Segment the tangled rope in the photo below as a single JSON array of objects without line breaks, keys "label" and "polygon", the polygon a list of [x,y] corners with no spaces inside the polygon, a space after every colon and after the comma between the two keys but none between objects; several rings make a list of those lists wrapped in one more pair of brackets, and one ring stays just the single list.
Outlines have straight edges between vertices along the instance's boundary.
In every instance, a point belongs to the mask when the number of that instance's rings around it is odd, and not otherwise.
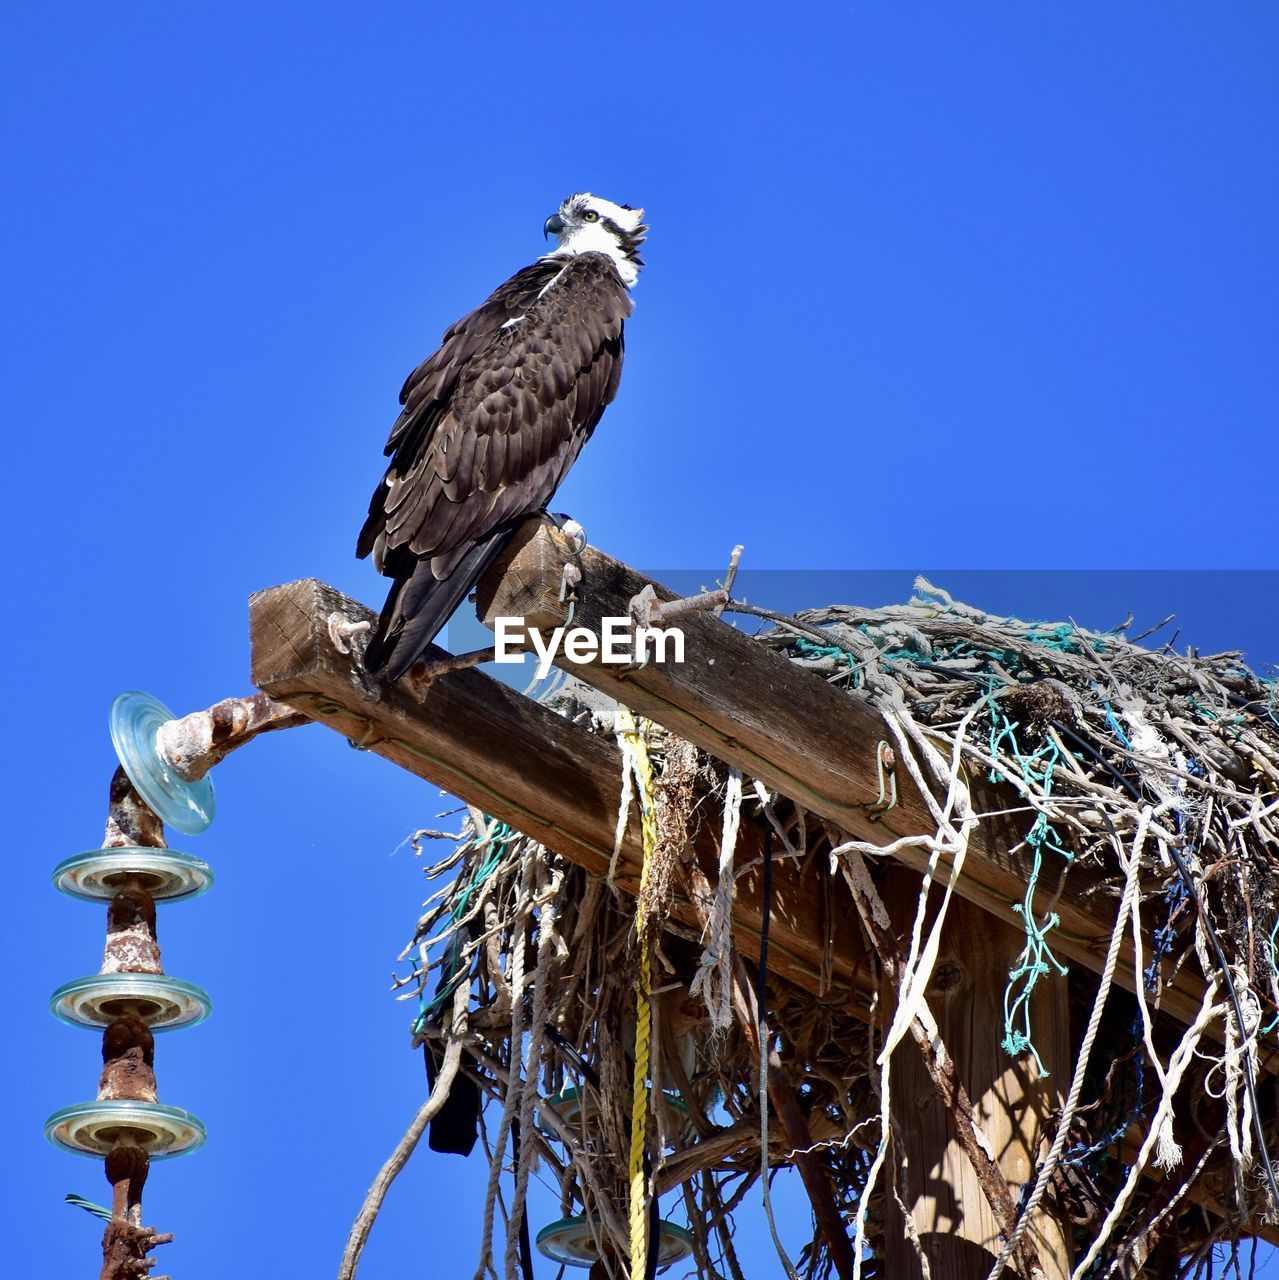
[{"label": "tangled rope", "polygon": [[741,815],[742,793],[742,776],[736,768],[729,768],[725,793],[723,822],[719,848],[718,879],[707,927],[707,941],[696,973],[690,986],[690,994],[703,998],[715,1030],[722,1033],[732,1024],[731,986],[732,982],[732,909],[735,895],[734,856]]},{"label": "tangled rope", "polygon": [[631,1126],[629,1156],[630,1216],[630,1280],[646,1280],[648,1267],[647,1204],[645,1163],[651,1039],[651,1012],[650,1003],[651,973],[647,913],[644,908],[650,878],[652,857],[657,841],[657,827],[653,795],[653,775],[645,735],[628,709],[619,704],[616,719],[618,737],[626,742],[639,802],[643,851],[643,860],[635,923],[639,968],[636,991],[635,1061],[631,1097]]}]

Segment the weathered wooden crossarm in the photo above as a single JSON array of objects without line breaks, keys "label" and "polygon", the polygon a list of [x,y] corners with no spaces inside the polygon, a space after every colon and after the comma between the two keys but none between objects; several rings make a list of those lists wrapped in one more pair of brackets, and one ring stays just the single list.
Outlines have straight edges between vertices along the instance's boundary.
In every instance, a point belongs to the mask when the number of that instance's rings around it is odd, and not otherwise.
[{"label": "weathered wooden crossarm", "polygon": [[[406,680],[395,685],[366,672],[357,653],[341,651],[328,624],[335,613],[355,623],[374,618],[373,611],[317,580],[305,580],[259,592],[250,601],[253,682],[262,690],[288,703],[367,749],[503,820],[596,875],[606,874],[611,856],[620,795],[621,755],[614,742],[586,731],[476,669],[454,671],[436,678],[420,698]],[[869,980],[862,937],[845,894],[826,895],[825,872],[801,876],[794,864],[780,863],[775,877],[769,951],[772,971],[808,992],[829,998],[854,1011],[865,1011]],[[749,947],[759,938],[762,906],[758,872],[739,878],[734,924],[739,940]],[[628,893],[636,893],[642,849],[638,823],[633,813],[622,847],[617,882]],[[707,870],[717,865],[714,824],[701,823],[695,838],[695,852]],[[756,825],[743,822],[738,864],[744,866],[762,852]],[[676,899],[671,914],[694,928],[699,918],[689,902]],[[823,939],[834,935],[829,988],[823,988]],[[443,650],[431,649],[427,662],[446,659]],[[827,923],[831,901],[838,903],[839,917]]]},{"label": "weathered wooden crossarm", "polygon": [[[832,686],[706,612],[687,611],[670,621],[685,633],[684,662],[651,662],[636,670],[595,660],[558,664],[727,763],[732,764],[854,836],[882,846],[901,836],[930,835],[936,831],[926,801],[899,768],[897,806],[878,817],[873,813],[878,796],[876,752],[891,733],[867,697]],[[660,601],[674,600],[674,593],[590,546],[578,558],[552,523],[536,516],[528,521],[479,586],[476,608],[481,620],[491,628],[501,618],[523,619],[544,633],[566,621],[567,605],[560,601],[562,566],[573,557],[582,571],[572,623],[599,633],[603,619],[626,617],[632,601],[649,587]],[[1010,905],[1024,899],[1031,858],[1011,851],[1021,844],[1034,819],[1013,790],[970,778],[974,808],[986,815],[971,843],[957,892],[1008,923],[1017,920]],[[1114,902],[1084,868],[1074,868],[1059,895],[1057,875],[1043,875],[1035,909],[1057,911],[1062,923],[1048,938],[1057,954],[1099,972],[1113,925]],[[1184,969],[1162,996],[1164,1011],[1185,1023],[1193,1021],[1201,1004],[1202,982]],[[1131,948],[1127,943],[1115,978],[1131,991],[1134,985]],[[897,856],[918,870],[925,866],[927,851],[916,847]]]}]

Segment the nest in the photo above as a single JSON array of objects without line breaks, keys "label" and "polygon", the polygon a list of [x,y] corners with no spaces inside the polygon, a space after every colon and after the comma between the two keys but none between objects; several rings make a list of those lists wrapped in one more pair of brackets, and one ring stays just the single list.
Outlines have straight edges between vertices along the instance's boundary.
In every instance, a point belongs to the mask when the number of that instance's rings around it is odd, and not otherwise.
[{"label": "nest", "polygon": [[[1029,1180],[1005,1189],[1016,1205],[1003,1240],[1009,1274],[1034,1274],[1024,1226],[1042,1206],[1068,1225],[1079,1275],[1106,1276],[1164,1257],[1162,1274],[1193,1274],[1221,1241],[1233,1246],[1279,1208],[1267,1150],[1277,1150],[1274,1093],[1262,1068],[1279,1016],[1277,861],[1279,850],[1279,720],[1275,684],[1248,671],[1237,653],[1203,655],[1142,646],[1125,625],[1108,632],[991,617],[920,581],[909,604],[870,610],[836,606],[768,619],[757,641],[876,706],[890,729],[879,806],[891,807],[896,776],[907,772],[932,801],[937,831],[918,840],[934,873],[920,878],[919,924],[890,964],[873,921],[880,882],[896,848],[847,838],[655,726],[648,726],[658,836],[639,909],[654,941],[646,1188],[687,1230],[691,1270],[704,1280],[750,1273],[734,1246],[734,1216],[764,1200],[772,1171],[804,1162],[823,1179],[860,1275],[884,1276],[885,1232],[903,1230],[902,1209],[891,1205],[896,1137],[884,1120],[893,1054],[878,1059],[893,1020],[775,982],[754,946],[739,947],[725,921],[723,888],[748,868],[723,862],[724,885],[699,883],[688,838],[703,823],[729,841],[735,824],[759,823],[776,837],[777,853],[854,897],[871,945],[899,990],[928,990],[935,911],[982,815],[970,800],[973,780],[989,781],[1013,797],[1027,893],[1008,909],[1027,937],[1006,991],[1002,1049],[1013,1058],[1036,1058],[1034,996],[1047,983],[1071,1003],[1074,1074],[1046,1125]],[[482,1122],[491,1171],[477,1275],[517,1276],[528,1182],[537,1166],[559,1186],[563,1213],[584,1218],[600,1274],[628,1274],[628,1169],[636,1020],[636,901],[484,814],[470,810],[450,855],[427,872],[444,881],[401,956],[412,964],[400,994],[422,1001],[414,1032],[438,1065],[446,1043],[461,1045],[461,1073],[487,1101]],[[1102,976],[1059,962],[1047,889],[1082,878],[1115,926]],[[569,680],[549,702],[560,712],[604,734],[614,730],[610,700]],[[783,1268],[821,1278],[836,1270],[828,1219],[817,1210],[812,1237]],[[1189,974],[1203,994],[1198,1017],[1176,1021],[1161,1011],[1164,990]],[[1115,981],[1120,941],[1136,928],[1145,945],[1125,983]],[[777,1114],[781,1095],[797,1103],[808,1139],[802,1152]],[[667,913],[674,893],[702,904],[703,928],[688,928]]]}]

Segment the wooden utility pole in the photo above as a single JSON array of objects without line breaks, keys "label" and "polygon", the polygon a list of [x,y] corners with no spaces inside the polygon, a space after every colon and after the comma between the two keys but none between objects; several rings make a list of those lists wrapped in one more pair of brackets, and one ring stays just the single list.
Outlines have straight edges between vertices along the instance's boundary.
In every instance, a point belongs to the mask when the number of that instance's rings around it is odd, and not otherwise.
[{"label": "wooden utility pole", "polygon": [[[1032,1179],[1038,1157],[1051,1137],[1045,1126],[1068,1084],[1071,1065],[1067,1001],[1042,985],[1032,1007],[1035,1046],[1049,1074],[1041,1077],[1032,1054],[1013,1059],[999,1046],[1004,1019],[1003,992],[1026,935],[960,899],[951,903],[943,929],[941,947],[927,991],[929,1006],[999,1168],[1014,1197]],[[893,1054],[891,1109],[901,1163],[893,1172],[897,1195],[912,1215],[919,1249],[910,1241],[903,1213],[891,1202],[885,1273],[894,1280],[923,1280],[919,1252],[928,1259],[932,1280],[985,1280],[1003,1245],[999,1225],[957,1137],[952,1111],[943,1105],[916,1045],[907,1037]],[[1067,1280],[1071,1270],[1068,1235],[1054,1219],[1042,1211],[1029,1233],[1046,1280]],[[899,867],[884,875],[884,898],[897,932],[908,937],[919,893],[920,876]],[[885,1004],[892,1009],[893,992],[885,991]],[[1012,1265],[1006,1275],[1022,1275]]]}]

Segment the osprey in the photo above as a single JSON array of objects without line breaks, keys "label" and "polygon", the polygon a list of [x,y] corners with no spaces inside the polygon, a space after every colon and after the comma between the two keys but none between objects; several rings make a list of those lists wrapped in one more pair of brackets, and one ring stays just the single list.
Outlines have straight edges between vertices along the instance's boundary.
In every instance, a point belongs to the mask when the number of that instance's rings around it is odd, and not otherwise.
[{"label": "osprey", "polygon": [[396,679],[410,668],[528,515],[544,509],[617,392],[623,359],[623,324],[633,309],[629,293],[642,265],[643,211],[580,192],[568,197],[544,224],[544,236],[557,235],[557,247],[501,285],[482,305],[448,329],[439,348],[410,374],[400,394],[402,409],[383,452],[392,459],[375,493],[356,547],[359,558],[372,554],[376,568],[394,582],[366,651],[365,668]]}]

